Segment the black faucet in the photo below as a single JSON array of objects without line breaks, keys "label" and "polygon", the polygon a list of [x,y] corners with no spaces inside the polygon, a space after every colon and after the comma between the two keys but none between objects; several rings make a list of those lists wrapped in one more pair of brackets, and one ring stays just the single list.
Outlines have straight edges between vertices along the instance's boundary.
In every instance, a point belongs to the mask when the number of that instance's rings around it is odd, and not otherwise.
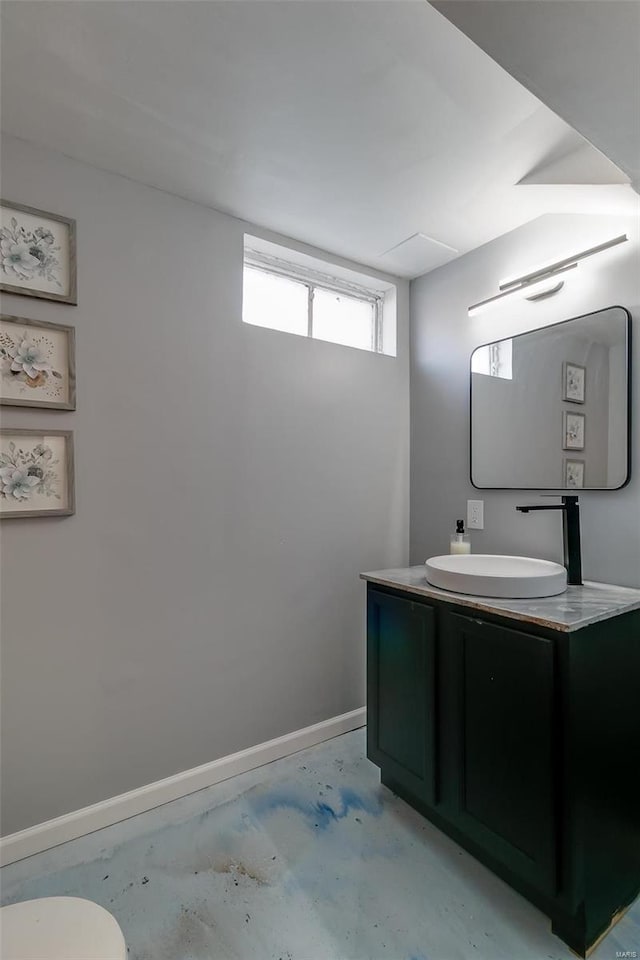
[{"label": "black faucet", "polygon": [[564,564],[567,569],[567,580],[569,585],[582,585],[581,552],[580,521],[578,496],[573,495],[561,496],[561,504],[517,506],[516,510],[523,513],[534,511],[559,510],[563,511],[563,532]]}]

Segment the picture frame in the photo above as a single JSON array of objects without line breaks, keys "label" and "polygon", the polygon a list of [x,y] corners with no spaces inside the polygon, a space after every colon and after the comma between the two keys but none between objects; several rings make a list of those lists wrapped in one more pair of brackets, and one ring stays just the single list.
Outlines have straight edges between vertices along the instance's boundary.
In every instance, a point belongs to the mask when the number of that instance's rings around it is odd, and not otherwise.
[{"label": "picture frame", "polygon": [[39,298],[77,305],[76,233],[76,221],[67,217],[10,201],[0,199],[0,290],[19,295]]},{"label": "picture frame", "polygon": [[0,405],[47,408],[61,410],[76,410],[75,354],[75,328],[69,325],[33,320],[28,318],[2,314],[0,318]]},{"label": "picture frame", "polygon": [[565,361],[562,368],[563,390],[563,394],[562,399],[567,402],[585,404],[586,378],[586,367],[582,365]]},{"label": "picture frame", "polygon": [[586,418],[585,414],[568,411],[563,411],[563,450],[583,450],[585,446],[585,436]]},{"label": "picture frame", "polygon": [[585,461],[581,459],[565,459],[564,464],[564,489],[580,489],[584,488],[585,480]]},{"label": "picture frame", "polygon": [[0,428],[0,520],[43,517],[68,516],[75,514],[74,447],[73,431]]}]

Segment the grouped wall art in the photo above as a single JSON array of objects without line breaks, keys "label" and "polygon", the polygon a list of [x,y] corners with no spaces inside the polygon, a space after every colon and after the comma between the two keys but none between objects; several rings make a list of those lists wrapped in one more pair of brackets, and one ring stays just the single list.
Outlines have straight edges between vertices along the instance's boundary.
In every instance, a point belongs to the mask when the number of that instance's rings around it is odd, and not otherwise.
[{"label": "grouped wall art", "polygon": [[[585,404],[586,382],[586,367],[580,364],[564,361],[562,367],[562,400],[568,403],[579,404]],[[582,452],[585,448],[586,418],[585,414],[569,410],[563,410],[563,449],[567,451],[574,450]],[[567,489],[580,489],[585,487],[585,459],[564,459],[564,467],[563,486]]]},{"label": "grouped wall art", "polygon": [[[76,225],[73,219],[2,199],[0,203],[0,291],[72,305],[77,305],[76,262]],[[3,406],[48,408],[60,411],[76,410],[75,361],[75,329],[67,324],[2,314],[0,318],[0,402]],[[72,431],[3,427],[0,431],[0,519],[69,516],[75,511],[74,440]]]}]

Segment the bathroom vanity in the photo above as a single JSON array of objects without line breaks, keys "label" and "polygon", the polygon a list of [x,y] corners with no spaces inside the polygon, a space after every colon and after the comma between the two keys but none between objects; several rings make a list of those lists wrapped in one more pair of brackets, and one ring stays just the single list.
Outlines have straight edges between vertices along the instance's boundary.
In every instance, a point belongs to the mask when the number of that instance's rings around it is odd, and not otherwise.
[{"label": "bathroom vanity", "polygon": [[570,587],[560,596],[529,600],[498,600],[454,594],[428,585],[424,566],[361,574],[367,582],[368,700],[368,757],[381,768],[381,781],[552,918],[552,930],[581,956],[585,956],[640,892],[640,590],[591,583]]}]

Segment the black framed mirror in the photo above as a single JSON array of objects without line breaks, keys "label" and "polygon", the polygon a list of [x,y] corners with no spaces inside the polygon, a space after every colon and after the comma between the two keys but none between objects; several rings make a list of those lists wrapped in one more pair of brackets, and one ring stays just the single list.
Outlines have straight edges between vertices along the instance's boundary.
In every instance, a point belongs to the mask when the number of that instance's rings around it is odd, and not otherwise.
[{"label": "black framed mirror", "polygon": [[631,460],[630,430],[631,426],[631,316],[624,307],[614,306],[478,347],[471,356],[471,395],[470,462],[471,482],[477,489],[588,490],[617,490],[630,480]]}]

